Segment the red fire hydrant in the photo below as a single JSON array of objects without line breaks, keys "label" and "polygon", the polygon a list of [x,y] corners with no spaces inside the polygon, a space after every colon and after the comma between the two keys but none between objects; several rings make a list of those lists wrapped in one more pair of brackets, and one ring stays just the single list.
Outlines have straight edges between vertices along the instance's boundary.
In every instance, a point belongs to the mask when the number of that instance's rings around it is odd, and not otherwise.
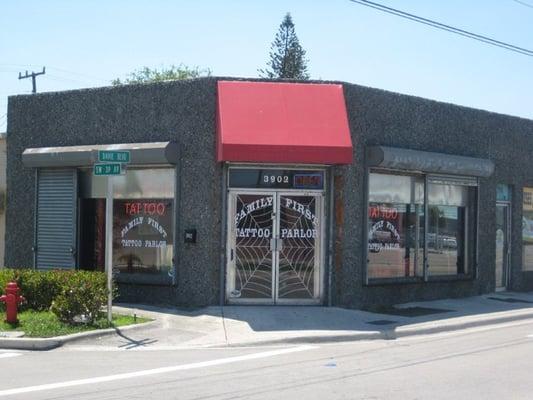
[{"label": "red fire hydrant", "polygon": [[5,295],[0,296],[0,302],[4,302],[6,305],[6,322],[9,323],[14,324],[18,322],[17,313],[17,305],[25,301],[24,297],[18,294],[20,290],[16,282],[9,282],[6,287],[5,291]]}]

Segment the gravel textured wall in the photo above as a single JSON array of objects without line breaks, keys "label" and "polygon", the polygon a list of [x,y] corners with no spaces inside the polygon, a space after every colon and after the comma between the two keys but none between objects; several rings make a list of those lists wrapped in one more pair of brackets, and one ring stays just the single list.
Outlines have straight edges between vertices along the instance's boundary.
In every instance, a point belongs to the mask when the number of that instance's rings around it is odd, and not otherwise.
[{"label": "gravel textured wall", "polygon": [[[511,184],[513,188],[512,272],[511,289],[533,290],[533,272],[522,272],[521,237],[521,188],[525,185],[533,186],[533,175],[529,166],[533,145],[533,121],[507,116],[344,83],[345,95],[354,148],[354,165],[335,167],[336,182],[335,243],[332,298],[334,304],[349,307],[365,307],[416,300],[472,295],[494,290],[495,196],[497,183]],[[178,256],[178,283],[177,287],[159,286],[123,285],[120,292],[123,300],[198,306],[218,303],[221,241],[221,189],[222,167],[215,160],[216,77],[196,80],[116,87],[10,97],[8,113],[8,186],[6,250],[6,264],[12,266],[32,266],[34,171],[24,168],[21,162],[21,152],[28,147],[36,147],[176,140],[182,145],[181,204],[178,215],[180,231],[176,232],[180,245]],[[364,148],[369,145],[382,145],[493,159],[497,167],[494,176],[482,180],[480,189],[479,276],[474,280],[364,286],[364,279],[364,201]],[[183,244],[183,229],[197,228],[198,244]]]},{"label": "gravel textured wall", "polygon": [[[344,177],[344,191],[342,201],[344,209],[343,238],[338,238],[342,243],[342,265],[336,267],[336,303],[351,307],[373,307],[377,305],[402,303],[417,300],[474,295],[493,291],[495,286],[495,224],[496,184],[510,184],[513,189],[512,210],[512,268],[510,289],[530,291],[533,287],[533,272],[522,272],[521,236],[522,186],[533,184],[533,168],[529,165],[533,148],[533,121],[359,86],[345,83],[344,89],[354,148],[354,164],[341,170]],[[491,178],[481,180],[480,187],[478,278],[474,280],[364,286],[363,231],[367,227],[362,218],[364,207],[364,149],[372,144],[492,159],[495,163],[495,173]]]},{"label": "gravel textured wall", "polygon": [[[36,147],[165,141],[174,140],[181,144],[181,206],[179,212],[180,231],[176,233],[179,245],[178,287],[122,286],[121,291],[122,299],[128,301],[147,301],[188,305],[201,305],[217,303],[219,294],[220,210],[221,166],[215,162],[215,137],[216,79],[208,79],[93,89],[10,97],[8,117],[8,196],[7,223],[9,227],[6,242],[7,255],[6,264],[10,266],[31,266],[33,262],[32,246],[33,242],[34,172],[22,166],[21,155],[25,148]],[[196,228],[198,233],[197,244],[183,244],[183,229]]]}]

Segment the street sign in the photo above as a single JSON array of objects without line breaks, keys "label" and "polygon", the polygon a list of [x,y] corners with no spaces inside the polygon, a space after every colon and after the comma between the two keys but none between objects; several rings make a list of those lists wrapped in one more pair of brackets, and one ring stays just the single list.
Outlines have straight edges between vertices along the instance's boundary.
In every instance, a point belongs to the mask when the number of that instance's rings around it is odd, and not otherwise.
[{"label": "street sign", "polygon": [[130,151],[116,151],[106,150],[102,150],[98,152],[98,161],[101,162],[110,162],[129,163],[130,161]]},{"label": "street sign", "polygon": [[125,172],[123,168],[121,163],[107,163],[103,164],[95,164],[94,167],[93,172],[95,176],[103,176],[120,175]]}]

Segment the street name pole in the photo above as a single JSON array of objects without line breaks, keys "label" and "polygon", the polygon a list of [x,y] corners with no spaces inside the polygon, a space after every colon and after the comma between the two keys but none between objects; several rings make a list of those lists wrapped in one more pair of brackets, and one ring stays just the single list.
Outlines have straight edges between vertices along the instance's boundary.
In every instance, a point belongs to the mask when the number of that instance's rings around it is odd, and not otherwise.
[{"label": "street name pole", "polygon": [[107,181],[106,204],[106,210],[105,215],[106,219],[105,228],[105,269],[107,280],[107,289],[108,293],[107,306],[107,318],[110,324],[112,321],[112,302],[113,286],[112,282],[113,278],[113,208],[114,186],[114,176],[125,174],[125,164],[130,163],[130,151],[99,150],[97,162],[93,166],[93,176],[106,176]]},{"label": "street name pole", "polygon": [[113,176],[107,176],[107,183],[106,206],[105,242],[106,244],[105,251],[105,265],[107,276],[107,288],[108,292],[107,311],[107,318],[110,323],[112,322],[112,292],[113,288],[112,283],[112,278],[113,262],[112,258],[113,254],[113,196],[114,188],[113,186],[114,180]]}]

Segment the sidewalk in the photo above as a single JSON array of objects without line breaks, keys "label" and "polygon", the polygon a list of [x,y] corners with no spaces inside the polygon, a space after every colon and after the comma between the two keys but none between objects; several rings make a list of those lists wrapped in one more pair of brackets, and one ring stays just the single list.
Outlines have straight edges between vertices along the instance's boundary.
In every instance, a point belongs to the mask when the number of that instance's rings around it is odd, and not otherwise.
[{"label": "sidewalk", "polygon": [[[201,347],[245,346],[305,343],[317,343],[400,338],[410,336],[446,332],[513,322],[533,323],[533,292],[527,293],[502,292],[494,294],[458,299],[450,299],[398,305],[382,314],[332,307],[278,306],[215,306],[192,310],[125,304],[114,307],[114,311],[152,318],[154,322],[131,329],[110,330],[60,341],[59,346],[68,342],[68,346],[100,346],[125,349],[165,349]],[[7,339],[0,337],[0,348],[7,344]]]},{"label": "sidewalk", "polygon": [[133,312],[156,319],[157,323],[143,329],[137,329],[126,336],[102,339],[101,345],[117,345],[121,342],[126,347],[124,339],[131,339],[130,348],[155,346],[159,348],[170,347],[191,347],[272,345],[276,344],[334,342],[360,340],[389,339],[457,330],[513,322],[526,321],[533,322],[533,293],[520,293],[504,292],[495,294],[459,299],[451,299],[398,305],[394,315],[374,313],[333,307],[259,306],[237,306],[209,307],[193,311],[160,308],[151,306],[123,305],[116,310],[122,312]]}]

